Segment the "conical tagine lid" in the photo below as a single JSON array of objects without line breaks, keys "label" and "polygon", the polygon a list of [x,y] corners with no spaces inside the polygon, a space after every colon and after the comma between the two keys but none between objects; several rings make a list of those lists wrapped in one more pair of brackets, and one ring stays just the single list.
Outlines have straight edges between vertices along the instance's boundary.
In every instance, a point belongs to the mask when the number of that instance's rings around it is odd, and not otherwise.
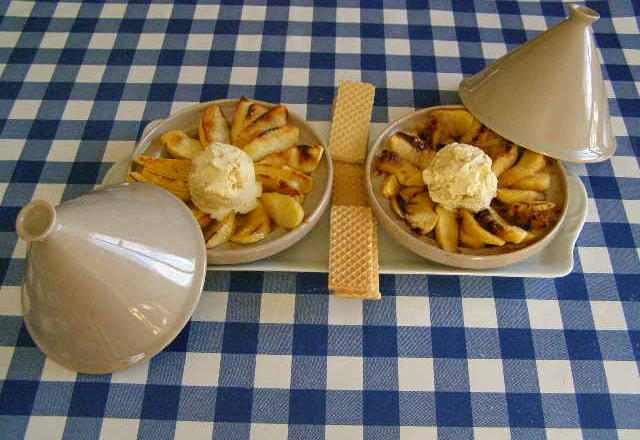
[{"label": "conical tagine lid", "polygon": [[459,87],[459,94],[464,104],[475,117],[488,127],[509,140],[532,150],[563,160],[579,162],[595,162],[608,159],[615,152],[616,142],[611,129],[607,99],[598,53],[595,45],[591,24],[599,18],[598,13],[584,6],[571,5],[570,17],[558,25],[504,56],[477,74],[462,81]]},{"label": "conical tagine lid", "polygon": [[175,196],[159,188],[145,184],[123,184],[98,190],[54,208],[44,200],[28,203],[19,213],[16,224],[18,235],[29,242],[25,278],[21,294],[24,319],[33,340],[49,357],[70,369],[87,373],[106,373],[125,368],[155,355],[173,340],[187,322],[196,307],[202,290],[206,269],[205,245],[199,226],[187,206]]}]

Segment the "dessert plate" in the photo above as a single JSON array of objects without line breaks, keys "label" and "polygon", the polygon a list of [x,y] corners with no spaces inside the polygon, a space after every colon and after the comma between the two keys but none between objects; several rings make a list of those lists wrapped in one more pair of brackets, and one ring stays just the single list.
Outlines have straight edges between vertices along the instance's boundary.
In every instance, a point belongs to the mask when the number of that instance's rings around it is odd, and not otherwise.
[{"label": "dessert plate", "polygon": [[[380,272],[384,274],[451,275],[520,277],[554,278],[565,276],[573,269],[573,251],[575,243],[586,219],[587,209],[587,193],[578,176],[567,169],[568,207],[566,217],[561,229],[551,242],[541,252],[526,260],[512,265],[500,268],[479,270],[456,268],[439,264],[415,255],[398,244],[379,227],[380,262]],[[254,263],[231,265],[208,265],[209,270],[230,271],[280,271],[303,272],[328,272],[329,228],[329,211],[327,210],[316,226],[305,238],[281,253]],[[125,158],[110,169],[103,180],[103,185],[118,183],[125,181],[130,158]],[[309,122],[326,140],[329,130],[329,124]],[[370,138],[375,140],[387,124],[373,124]],[[142,137],[151,129],[161,121],[153,121],[148,124]]]}]

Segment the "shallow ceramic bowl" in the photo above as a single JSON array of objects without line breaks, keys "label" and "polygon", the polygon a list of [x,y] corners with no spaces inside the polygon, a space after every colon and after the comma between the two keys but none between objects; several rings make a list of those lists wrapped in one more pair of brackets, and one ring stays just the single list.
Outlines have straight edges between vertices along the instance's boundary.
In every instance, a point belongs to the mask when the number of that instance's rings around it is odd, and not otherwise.
[{"label": "shallow ceramic bowl", "polygon": [[[325,143],[317,132],[303,119],[289,110],[289,123],[300,128],[300,144],[321,144],[325,149],[322,159],[318,167],[311,175],[314,180],[314,189],[306,198],[303,205],[305,216],[303,223],[295,229],[288,231],[280,227],[274,227],[271,233],[263,240],[257,243],[245,245],[229,243],[207,250],[207,259],[209,264],[235,264],[252,262],[269,257],[288,248],[300,240],[312,230],[329,204],[332,184],[332,165],[328,157]],[[177,112],[165,119],[152,129],[141,139],[133,153],[133,157],[141,155],[166,156],[160,137],[164,133],[171,130],[182,130],[197,139],[197,127],[204,109],[211,104],[218,104],[226,117],[230,121],[236,106],[238,99],[225,99],[194,105]],[[131,161],[128,171],[135,171],[139,166]],[[272,108],[274,104],[256,101]]]},{"label": "shallow ceramic bowl", "polygon": [[465,108],[460,105],[447,105],[426,108],[410,114],[395,121],[384,130],[371,147],[366,163],[366,184],[369,201],[378,220],[389,234],[401,245],[411,251],[423,257],[446,265],[470,269],[486,269],[506,266],[526,259],[537,253],[550,243],[559,230],[566,216],[568,203],[567,196],[567,179],[565,170],[560,162],[556,161],[557,172],[562,192],[561,199],[563,203],[563,208],[557,224],[543,237],[529,246],[502,253],[482,254],[453,253],[442,250],[433,239],[418,236],[413,233],[408,225],[391,210],[390,203],[381,193],[381,188],[383,176],[377,173],[373,165],[375,157],[379,155],[387,145],[387,139],[398,131],[413,129],[418,123],[422,122],[428,113],[436,109],[448,109]]}]

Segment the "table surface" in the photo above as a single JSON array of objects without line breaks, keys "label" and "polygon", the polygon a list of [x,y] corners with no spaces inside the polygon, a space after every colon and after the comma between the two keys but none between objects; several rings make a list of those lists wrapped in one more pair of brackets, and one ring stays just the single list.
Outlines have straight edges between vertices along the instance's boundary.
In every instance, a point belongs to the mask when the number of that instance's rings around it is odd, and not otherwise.
[{"label": "table surface", "polygon": [[152,360],[117,374],[96,376],[72,373],[47,360],[30,339],[20,315],[19,289],[25,266],[25,245],[16,238],[13,224],[20,206],[37,197],[58,203],[90,191],[113,163],[129,154],[145,123],[200,101],[244,95],[285,104],[311,121],[327,124],[337,81],[344,78],[372,82],[377,88],[373,120],[377,127],[416,108],[457,101],[457,82],[566,17],[566,5],[560,2],[410,1],[340,1],[338,6],[319,7],[310,1],[274,1],[245,4],[144,4],[11,1],[0,4],[0,381],[0,438],[130,438],[307,439],[311,438],[496,439],[640,439],[640,270],[638,246],[640,242],[640,98],[640,4],[631,1],[587,2],[603,16],[593,27],[602,58],[618,152],[610,162],[575,167],[589,193],[589,215],[575,251],[575,268],[569,276],[555,280],[425,276],[382,276],[380,302],[343,301],[328,294],[326,274],[209,272],[201,302],[192,320],[172,344]]}]

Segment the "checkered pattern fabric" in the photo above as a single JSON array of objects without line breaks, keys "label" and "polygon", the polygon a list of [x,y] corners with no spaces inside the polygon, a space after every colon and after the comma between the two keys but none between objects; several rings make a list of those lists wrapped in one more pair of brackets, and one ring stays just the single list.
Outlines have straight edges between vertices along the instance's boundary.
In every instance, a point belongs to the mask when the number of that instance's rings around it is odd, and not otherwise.
[{"label": "checkered pattern fabric", "polygon": [[568,277],[552,280],[428,276],[382,276],[380,303],[336,299],[326,291],[327,274],[283,273],[210,273],[194,318],[168,348],[149,362],[112,375],[95,376],[71,373],[45,358],[31,340],[20,316],[19,289],[24,269],[25,244],[16,239],[14,221],[20,206],[37,197],[57,203],[90,191],[114,161],[127,156],[146,123],[199,101],[243,95],[286,104],[311,121],[327,122],[338,79],[363,80],[377,85],[373,122],[380,125],[415,108],[456,101],[458,81],[563,19],[567,11],[563,2],[370,0],[364,1],[256,0],[204,3],[0,1],[0,438],[217,439],[379,439],[640,439],[640,167],[640,39],[638,2],[623,0],[586,2],[603,16],[593,27],[602,56],[618,150],[611,162],[570,168],[579,174],[589,193],[589,215],[575,252],[575,268]]}]

